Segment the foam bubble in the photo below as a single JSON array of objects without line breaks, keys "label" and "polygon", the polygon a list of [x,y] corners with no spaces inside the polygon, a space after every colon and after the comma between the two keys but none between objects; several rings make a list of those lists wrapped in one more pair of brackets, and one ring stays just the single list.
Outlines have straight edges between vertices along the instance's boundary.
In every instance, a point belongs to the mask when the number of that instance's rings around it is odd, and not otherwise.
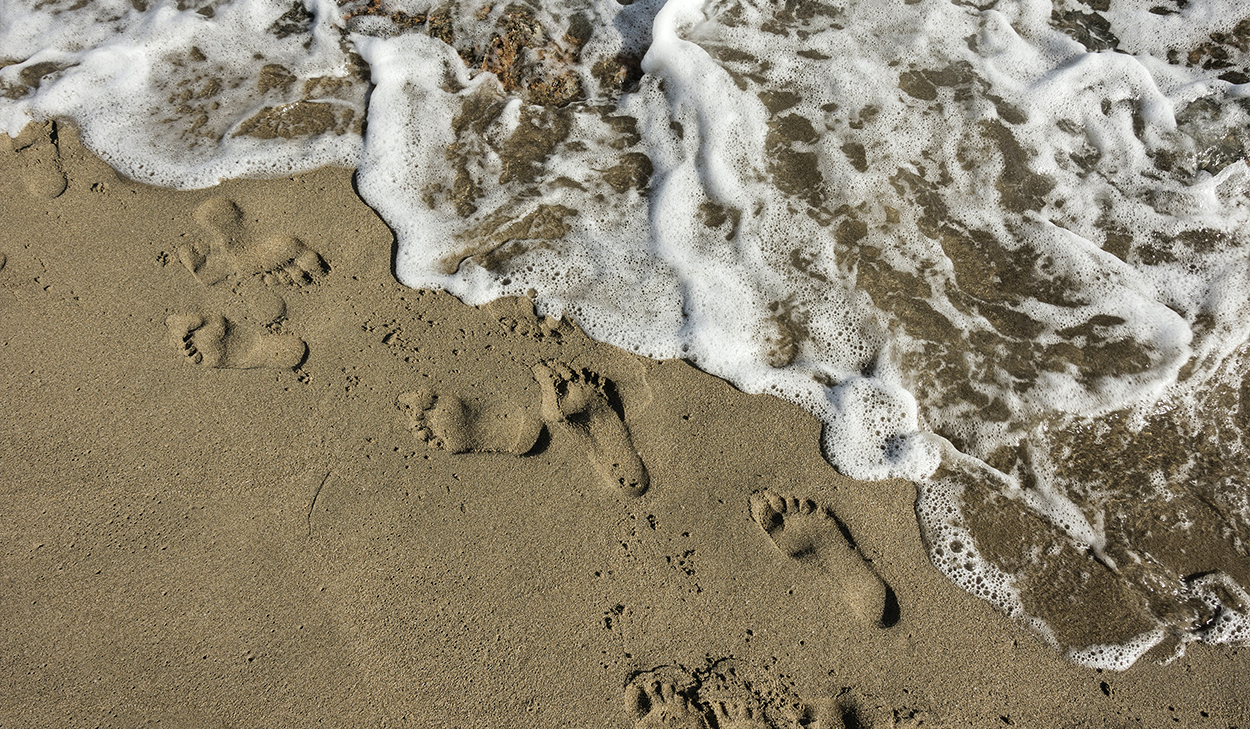
[{"label": "foam bubble", "polygon": [[933,563],[942,573],[967,592],[987,601],[1011,618],[1024,619],[1026,614],[1013,576],[997,567],[981,555],[976,545],[976,540],[963,522],[963,489],[957,479],[933,479],[925,482],[919,492],[916,508]]},{"label": "foam bubble", "polygon": [[1064,656],[1069,660],[1092,669],[1123,671],[1131,667],[1142,655],[1162,641],[1167,636],[1163,630],[1153,630],[1134,637],[1122,644],[1097,645],[1069,651]]},{"label": "foam bubble", "polygon": [[306,7],[265,0],[238,0],[232,3],[179,10],[166,3],[141,12],[129,3],[91,3],[87,13],[70,12],[54,3],[6,7],[23,22],[0,23],[0,45],[8,53],[43,46],[24,60],[0,69],[0,87],[9,98],[0,106],[0,125],[13,137],[31,119],[71,118],[79,125],[84,142],[125,175],[147,183],[178,188],[206,187],[232,177],[283,175],[327,165],[355,165],[361,152],[359,131],[364,119],[365,84],[338,44],[337,13],[332,0],[321,0]]}]

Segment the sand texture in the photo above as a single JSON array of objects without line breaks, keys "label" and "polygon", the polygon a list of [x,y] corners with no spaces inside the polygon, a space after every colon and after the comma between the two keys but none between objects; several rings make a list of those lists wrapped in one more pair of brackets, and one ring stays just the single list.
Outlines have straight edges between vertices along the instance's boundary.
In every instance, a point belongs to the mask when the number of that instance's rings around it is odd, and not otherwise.
[{"label": "sand texture", "polygon": [[288,179],[232,182],[192,193],[161,190],[123,180],[79,144],[71,128],[32,125],[19,139],[0,142],[0,667],[0,727],[230,727],[343,726],[760,729],[884,727],[1229,727],[1250,725],[1250,651],[1195,646],[1171,666],[1144,659],[1126,673],[1097,672],[1063,662],[1041,640],[946,580],[927,559],[914,514],[915,486],[906,482],[860,483],[841,477],[820,457],[818,423],[775,397],[746,395],[680,361],[653,362],[589,340],[571,322],[540,319],[525,298],[469,308],[445,294],[404,288],[392,276],[393,235],[352,190],[351,170],[329,169]]}]

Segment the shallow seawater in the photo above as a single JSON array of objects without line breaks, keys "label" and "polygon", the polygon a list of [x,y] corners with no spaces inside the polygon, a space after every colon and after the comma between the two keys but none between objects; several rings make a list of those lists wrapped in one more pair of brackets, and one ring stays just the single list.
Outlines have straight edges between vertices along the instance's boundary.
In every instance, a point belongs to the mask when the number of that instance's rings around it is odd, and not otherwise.
[{"label": "shallow seawater", "polygon": [[1243,382],[1250,336],[1250,10],[1235,0],[800,1],[680,0],[437,3],[417,0],[187,2],[0,0],[0,122],[12,137],[31,119],[73,118],[88,145],[126,175],[154,184],[194,189],[231,177],[287,174],[327,164],[356,166],[360,193],[398,233],[397,274],[406,285],[446,289],[474,305],[505,295],[531,295],[545,314],[574,316],[590,335],[651,357],[683,357],[751,392],[771,392],[800,404],[823,420],[825,455],[842,471],[859,478],[906,477],[920,483],[917,512],[934,564],[961,586],[1035,629],[1073,661],[1124,669],[1151,647],[1163,658],[1192,641],[1250,643],[1250,494],[1243,441],[1250,418],[1250,382]]}]

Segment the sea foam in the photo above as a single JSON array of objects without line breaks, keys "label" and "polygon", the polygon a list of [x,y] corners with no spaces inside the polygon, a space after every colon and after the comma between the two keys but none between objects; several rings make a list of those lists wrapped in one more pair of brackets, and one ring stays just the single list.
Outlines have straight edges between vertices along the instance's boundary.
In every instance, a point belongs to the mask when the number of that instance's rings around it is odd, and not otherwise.
[{"label": "sea foam", "polygon": [[[1234,0],[1068,2],[1055,1],[695,0],[565,0],[535,4],[241,0],[193,4],[0,0],[0,122],[12,137],[31,119],[71,118],[87,144],[123,173],[149,183],[192,189],[230,177],[287,174],[327,164],[356,165],[360,192],[398,235],[397,276],[408,286],[442,288],[475,305],[506,295],[531,295],[543,314],[573,316],[591,336],[650,357],[686,359],[750,392],[769,392],[798,403],[823,420],[823,452],[838,469],[859,479],[908,477],[921,483],[917,511],[933,562],[961,586],[1034,628],[1073,661],[1120,670],[1166,639],[1246,643],[1249,505],[1244,474],[1241,368],[1250,331],[1250,173],[1244,160],[1250,119],[1250,19]],[[1074,624],[1063,611],[1094,612],[1109,599],[1119,608]],[[1166,540],[1147,524],[1171,519],[1179,525]]]}]

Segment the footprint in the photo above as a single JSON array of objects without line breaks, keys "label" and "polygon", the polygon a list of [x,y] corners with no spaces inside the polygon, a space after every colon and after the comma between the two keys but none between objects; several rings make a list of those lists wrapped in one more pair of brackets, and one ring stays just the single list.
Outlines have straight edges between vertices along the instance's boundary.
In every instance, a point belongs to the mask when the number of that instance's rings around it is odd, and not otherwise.
[{"label": "footprint", "polygon": [[714,699],[709,701],[715,718],[718,729],[773,729],[772,725],[765,720],[762,711],[756,706],[740,699]]},{"label": "footprint", "polygon": [[560,339],[571,329],[566,321],[548,316],[539,317],[536,313],[532,299],[522,297],[504,297],[487,303],[484,308],[498,319],[501,326],[508,332],[530,337],[540,341],[547,339]]},{"label": "footprint", "polygon": [[328,267],[320,255],[293,236],[283,234],[259,235],[249,229],[242,211],[234,201],[219,197],[206,200],[194,212],[195,219],[209,234],[208,243],[198,242],[181,246],[178,250],[179,260],[204,286],[211,286],[224,280],[232,274],[259,275],[269,285],[296,286],[314,282],[328,272]]},{"label": "footprint", "polygon": [[197,207],[193,215],[197,222],[212,234],[207,245],[199,242],[180,246],[178,250],[179,259],[202,285],[211,286],[223,280],[235,271],[233,250],[242,248],[245,236],[243,213],[234,202],[225,198],[211,198]]},{"label": "footprint", "polygon": [[533,371],[542,389],[543,418],[550,423],[558,423],[563,431],[572,435],[585,450],[599,475],[610,487],[631,496],[640,496],[649,487],[649,475],[631,440],[626,424],[609,401],[604,382],[595,374],[585,370],[575,371],[565,364],[557,361],[548,361],[534,366]]},{"label": "footprint", "polygon": [[398,403],[405,412],[415,437],[430,447],[455,453],[476,452],[499,452],[520,455],[527,453],[533,448],[543,428],[543,421],[531,415],[523,408],[503,399],[493,399],[482,405],[473,405],[453,395],[437,394],[423,390],[399,394]]},{"label": "footprint", "polygon": [[275,235],[261,240],[240,258],[242,270],[260,274],[265,283],[271,285],[298,286],[314,282],[327,272],[328,268],[319,254],[307,247],[297,238],[287,235]]},{"label": "footprint", "polygon": [[[626,711],[636,720],[636,728],[697,729],[775,729],[776,725],[766,717],[763,699],[735,669],[736,664],[730,659],[721,659],[693,671],[674,665],[661,666],[633,676],[626,685],[624,695]],[[774,694],[774,710],[788,703]]]},{"label": "footprint", "polygon": [[165,321],[174,344],[191,363],[213,368],[251,369],[256,368],[292,368],[300,364],[307,352],[306,344],[296,336],[283,334],[242,333],[223,317],[215,314],[209,315],[170,315]]},{"label": "footprint", "polygon": [[881,627],[893,627],[899,620],[897,601],[892,591],[876,573],[855,546],[849,533],[831,510],[810,500],[783,496],[768,490],[762,490],[750,495],[750,515],[783,554],[810,568],[823,574],[834,583],[850,608],[861,619],[874,622]]},{"label": "footprint", "polygon": [[812,701],[802,701],[798,707],[795,726],[816,729],[908,729],[933,728],[948,725],[935,722],[931,713],[890,703],[879,698],[865,697],[859,690],[845,686],[836,696]]},{"label": "footprint", "polygon": [[635,729],[709,729],[709,724],[703,711],[686,695],[684,690],[673,683],[653,676],[640,677],[626,687],[626,709],[636,721]]},{"label": "footprint", "polygon": [[32,123],[27,126],[14,141],[15,148],[21,168],[20,175],[25,186],[32,195],[45,200],[55,199],[66,191],[68,183],[62,164],[58,140],[57,123],[49,121],[41,124]]}]

